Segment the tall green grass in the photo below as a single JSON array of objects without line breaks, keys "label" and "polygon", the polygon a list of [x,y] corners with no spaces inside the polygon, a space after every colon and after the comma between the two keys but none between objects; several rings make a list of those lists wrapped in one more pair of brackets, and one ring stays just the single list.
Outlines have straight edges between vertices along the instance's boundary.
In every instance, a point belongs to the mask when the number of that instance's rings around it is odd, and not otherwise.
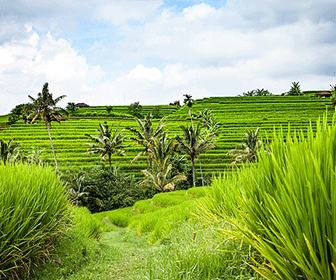
[{"label": "tall green grass", "polygon": [[[243,167],[237,174],[229,178],[224,176],[216,179],[213,184],[213,193],[205,205],[205,220],[214,221],[227,220],[228,227],[222,228],[221,233],[237,238],[252,246],[260,254],[260,258],[253,259],[255,269],[268,279],[312,279],[329,280],[336,279],[336,173],[336,126],[335,117],[329,126],[326,119],[317,122],[315,133],[311,125],[306,133],[300,132],[286,136],[281,133],[275,134],[270,153],[262,150],[258,165]],[[265,260],[267,265],[262,265]]]},{"label": "tall green grass", "polygon": [[25,272],[29,273],[31,266],[37,264],[47,256],[49,251],[53,246],[55,239],[64,231],[68,218],[68,212],[69,206],[65,188],[51,168],[47,168],[39,166],[27,165],[6,166],[0,165],[0,278],[18,278],[21,272]]}]

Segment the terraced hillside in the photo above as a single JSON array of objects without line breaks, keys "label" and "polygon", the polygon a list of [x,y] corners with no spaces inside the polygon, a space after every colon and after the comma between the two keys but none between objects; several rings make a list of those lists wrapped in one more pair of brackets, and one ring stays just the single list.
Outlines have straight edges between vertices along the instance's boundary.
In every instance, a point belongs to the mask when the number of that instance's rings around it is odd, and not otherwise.
[{"label": "terraced hillside", "polygon": [[[226,170],[232,158],[226,155],[227,151],[234,148],[237,144],[241,142],[242,136],[246,129],[254,129],[261,126],[261,135],[271,135],[274,127],[279,128],[281,124],[286,131],[289,122],[293,129],[299,129],[307,126],[310,120],[315,120],[328,110],[330,117],[334,111],[330,104],[330,99],[307,96],[268,96],[266,97],[214,97],[197,100],[192,108],[194,114],[207,108],[212,110],[221,126],[216,148],[207,152],[201,156],[202,167],[205,173],[209,173]],[[80,109],[74,116],[60,124],[53,123],[51,131],[61,171],[71,167],[74,168],[84,168],[101,163],[99,156],[86,153],[88,146],[89,139],[85,137],[86,133],[95,135],[99,124],[105,121],[114,127],[120,125],[121,129],[127,126],[136,127],[136,122],[130,118],[121,118],[128,115],[127,106],[113,106],[112,114],[108,114],[105,106]],[[31,146],[42,148],[46,148],[45,159],[53,165],[53,159],[47,132],[43,123],[30,125],[30,124],[17,123],[0,132],[0,139],[8,140],[12,139],[21,144],[22,149],[29,150]],[[172,136],[179,134],[179,126],[188,122],[188,108],[184,106],[178,109],[173,106],[161,106],[160,114],[167,117],[167,128]],[[142,148],[129,140],[126,141],[130,146],[126,150],[127,157],[113,156],[113,164],[121,167],[128,172],[140,175],[140,170],[145,168],[145,157],[129,167],[129,163]],[[156,106],[143,106],[148,113]],[[131,136],[130,132],[126,130],[126,136]]]}]

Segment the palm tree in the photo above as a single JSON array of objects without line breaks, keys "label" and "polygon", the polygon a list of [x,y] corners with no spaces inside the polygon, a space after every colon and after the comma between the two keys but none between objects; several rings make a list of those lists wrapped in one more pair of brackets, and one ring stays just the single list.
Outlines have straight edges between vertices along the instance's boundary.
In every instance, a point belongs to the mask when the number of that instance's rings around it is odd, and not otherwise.
[{"label": "palm tree", "polygon": [[173,168],[171,163],[171,159],[174,149],[176,145],[174,139],[168,139],[167,133],[163,133],[163,135],[154,139],[153,145],[151,146],[150,151],[153,160],[151,168],[142,171],[146,178],[141,184],[147,184],[162,192],[175,190],[175,184],[180,181],[186,180],[186,176],[183,174],[178,174],[172,177],[172,172]]},{"label": "palm tree", "polygon": [[200,154],[203,153],[209,149],[213,148],[215,146],[213,142],[213,136],[207,137],[202,137],[202,130],[200,124],[198,124],[195,129],[194,125],[188,126],[189,125],[184,126],[180,126],[183,138],[176,136],[175,138],[179,144],[179,150],[188,156],[192,163],[192,177],[193,185],[195,188],[195,170],[194,165],[195,159],[197,159]]},{"label": "palm tree", "polygon": [[288,93],[286,94],[289,95],[300,95],[302,94],[301,91],[300,87],[299,82],[294,82],[296,81],[292,82],[292,85]]},{"label": "palm tree", "polygon": [[184,104],[185,104],[190,108],[192,107],[193,103],[192,95],[186,94],[182,95],[186,98],[184,100]]},{"label": "palm tree", "polygon": [[147,170],[152,164],[152,160],[150,150],[151,146],[152,147],[154,139],[162,134],[165,126],[163,123],[165,119],[161,119],[155,129],[153,128],[152,123],[152,116],[150,112],[145,118],[144,120],[138,119],[140,118],[135,118],[139,126],[139,130],[136,129],[132,127],[127,127],[127,129],[131,131],[137,137],[130,137],[131,141],[132,140],[143,147],[143,150],[131,161],[130,165],[140,158],[140,156],[145,155],[147,156]]},{"label": "palm tree", "polygon": [[159,164],[160,165],[164,165],[164,163],[167,158],[170,160],[176,146],[175,139],[169,139],[167,133],[163,131],[163,134],[159,137],[154,138],[153,144],[150,148],[150,154],[152,158],[152,160]]},{"label": "palm tree", "polygon": [[51,146],[53,153],[54,158],[57,172],[59,172],[59,170],[55,150],[54,148],[50,131],[50,125],[52,121],[57,121],[59,124],[62,119],[64,115],[69,115],[65,109],[56,106],[56,104],[67,95],[63,95],[53,99],[52,93],[49,92],[48,83],[45,83],[43,86],[42,93],[38,93],[38,97],[36,99],[28,95],[32,103],[28,104],[27,109],[30,113],[28,117],[31,119],[31,123],[34,123],[39,116],[45,123],[49,136]]},{"label": "palm tree", "polygon": [[[202,133],[201,134],[202,138],[206,138],[210,139],[214,142],[218,135],[218,131],[220,126],[220,122],[216,122],[215,117],[211,110],[207,109],[203,109],[205,110],[198,112],[197,116],[196,117],[200,120],[201,124],[203,127]],[[201,160],[199,157],[200,173],[201,171],[202,186],[204,186],[205,185],[203,175],[201,164]]]},{"label": "palm tree", "polygon": [[88,143],[90,146],[87,153],[100,153],[102,158],[108,157],[110,171],[112,172],[111,162],[111,158],[113,154],[125,156],[124,148],[130,146],[122,144],[126,137],[123,136],[124,129],[120,131],[118,126],[112,135],[112,128],[111,130],[105,121],[105,125],[99,124],[100,128],[98,130],[98,136],[94,136],[87,134],[84,135],[91,139],[94,143]]},{"label": "palm tree", "polygon": [[258,128],[254,131],[255,130],[247,130],[243,138],[243,143],[234,149],[229,151],[227,154],[229,155],[233,155],[235,156],[235,160],[229,165],[232,166],[238,163],[245,162],[255,162],[257,159],[257,154],[261,147],[262,143],[262,142],[259,138],[259,132],[260,128]]}]

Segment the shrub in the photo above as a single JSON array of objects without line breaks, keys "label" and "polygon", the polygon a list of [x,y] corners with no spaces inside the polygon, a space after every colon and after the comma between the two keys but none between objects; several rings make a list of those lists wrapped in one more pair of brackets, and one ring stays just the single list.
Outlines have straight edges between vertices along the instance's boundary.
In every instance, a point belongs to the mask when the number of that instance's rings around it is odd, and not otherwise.
[{"label": "shrub", "polygon": [[268,279],[335,279],[336,243],[336,211],[336,172],[336,125],[334,117],[332,124],[328,125],[326,117],[322,123],[318,120],[316,128],[311,125],[307,135],[302,132],[291,137],[289,132],[286,138],[282,133],[274,135],[271,154],[261,151],[259,165],[243,167],[237,175],[230,178],[220,177],[214,181],[212,198],[208,200],[206,207],[207,211],[207,220],[218,220],[218,217],[228,221],[232,227],[222,231],[227,235],[238,238],[255,248],[266,261],[266,265],[261,266],[262,259],[254,259],[255,269]]},{"label": "shrub", "polygon": [[[112,171],[99,166],[92,168],[74,175],[69,174],[64,180],[68,180],[70,190],[73,197],[76,197],[78,205],[87,207],[92,213],[107,211],[124,207],[132,206],[136,201],[152,197],[156,193],[151,189],[143,187],[139,187],[134,176],[123,173],[117,168]],[[76,179],[76,178],[80,178],[80,182]]]},{"label": "shrub", "polygon": [[55,240],[64,230],[67,222],[69,208],[64,185],[59,180],[55,173],[51,169],[33,165],[20,165],[12,166],[9,165],[5,166],[0,166],[0,261],[0,278],[17,278],[22,271],[29,272],[32,264],[36,264],[48,255],[48,250],[52,248]]}]

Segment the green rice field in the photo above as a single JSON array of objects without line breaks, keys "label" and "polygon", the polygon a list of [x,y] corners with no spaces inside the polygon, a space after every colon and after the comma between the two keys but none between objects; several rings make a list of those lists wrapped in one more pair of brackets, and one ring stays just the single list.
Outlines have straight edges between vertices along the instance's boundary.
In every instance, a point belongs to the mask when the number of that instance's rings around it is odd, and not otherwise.
[{"label": "green rice field", "polygon": [[[212,110],[217,120],[221,125],[215,148],[200,156],[203,172],[209,174],[226,170],[232,159],[226,153],[240,143],[244,132],[248,129],[255,129],[259,126],[262,137],[271,135],[275,127],[287,130],[290,123],[291,129],[300,129],[306,127],[310,120],[315,121],[326,112],[331,115],[334,110],[331,105],[330,99],[305,95],[301,96],[232,97],[213,97],[196,100],[191,110],[193,114],[206,109]],[[128,106],[113,106],[111,113],[107,113],[106,106],[94,106],[80,109],[66,121],[59,123],[52,123],[51,132],[61,172],[70,168],[80,169],[103,163],[98,155],[86,153],[90,141],[84,134],[95,135],[99,124],[106,121],[111,126],[124,128],[128,126],[137,127],[136,121],[128,114]],[[26,124],[19,122],[9,127],[4,127],[0,132],[0,138],[6,141],[13,139],[25,150],[30,150],[32,146],[46,149],[43,156],[44,160],[53,165],[53,158],[47,131],[43,122],[35,124]],[[160,117],[166,117],[166,127],[171,136],[180,135],[179,126],[188,123],[190,118],[188,113],[189,108],[185,106],[180,107],[160,105]],[[113,165],[118,166],[128,173],[141,176],[140,170],[145,169],[146,163],[145,157],[141,158],[134,165],[129,166],[130,161],[140,152],[141,148],[129,139],[125,143],[130,145],[126,150],[126,156],[113,156]],[[155,106],[143,106],[143,113],[151,112]],[[126,137],[133,136],[129,131],[125,130]],[[158,119],[154,124],[158,123]]]}]

